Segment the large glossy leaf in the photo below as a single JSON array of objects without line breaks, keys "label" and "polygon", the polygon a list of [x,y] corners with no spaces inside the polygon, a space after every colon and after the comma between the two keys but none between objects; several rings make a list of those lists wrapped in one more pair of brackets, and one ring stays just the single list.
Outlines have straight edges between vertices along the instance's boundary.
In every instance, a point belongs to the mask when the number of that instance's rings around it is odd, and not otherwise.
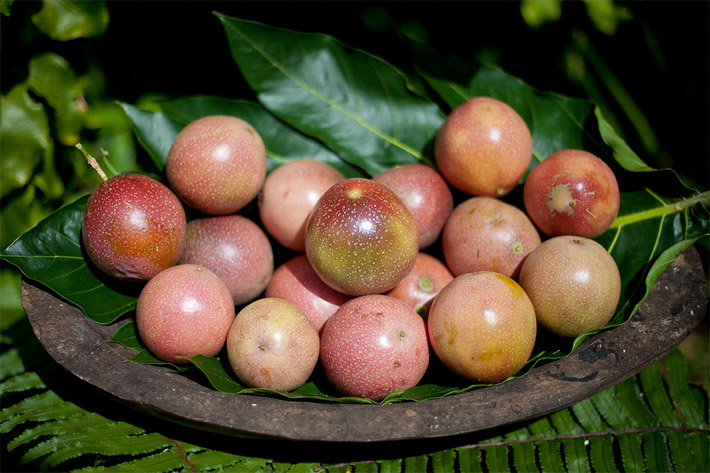
[{"label": "large glossy leaf", "polygon": [[330,36],[318,34],[304,34],[218,14],[226,33],[234,60],[263,105],[277,116],[303,132],[320,140],[346,160],[374,175],[396,164],[421,161],[433,164],[430,145],[444,117],[435,104],[411,92],[404,75],[385,61],[362,51],[352,49]]},{"label": "large glossy leaf", "polygon": [[162,112],[143,110],[128,104],[121,104],[132,124],[140,142],[149,154],[159,170],[164,169],[169,149],[177,134],[183,127],[192,121],[208,115],[220,114],[238,117],[250,123],[255,128],[262,138],[266,147],[269,171],[286,162],[298,159],[311,159],[328,163],[348,177],[362,176],[363,172],[358,168],[348,163],[320,143],[300,133],[276,118],[260,105],[251,102],[207,96],[197,96],[159,103]]},{"label": "large glossy leaf", "polygon": [[109,280],[90,264],[82,251],[81,238],[81,225],[88,196],[85,196],[55,212],[25,233],[0,254],[0,257],[18,267],[26,277],[40,282],[64,298],[80,307],[91,319],[101,323],[111,323],[123,314],[135,308],[138,288],[131,285],[123,285]]}]

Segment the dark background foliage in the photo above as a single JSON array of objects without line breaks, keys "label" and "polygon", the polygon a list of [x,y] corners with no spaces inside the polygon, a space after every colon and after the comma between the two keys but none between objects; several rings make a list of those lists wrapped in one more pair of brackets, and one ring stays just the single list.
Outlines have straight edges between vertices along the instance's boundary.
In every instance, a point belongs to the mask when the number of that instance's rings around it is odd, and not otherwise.
[{"label": "dark background foliage", "polygon": [[[174,97],[196,94],[211,94],[234,98],[251,98],[251,93],[230,58],[228,47],[213,11],[300,31],[329,33],[350,45],[380,55],[404,70],[411,64],[406,39],[411,37],[428,42],[435,48],[465,58],[473,57],[493,62],[537,88],[582,97],[588,95],[571,63],[570,49],[575,49],[575,37],[583,33],[616,76],[620,79],[650,123],[660,145],[650,154],[641,155],[652,164],[675,167],[688,174],[707,178],[709,167],[708,73],[710,53],[708,31],[710,3],[701,1],[657,2],[616,2],[630,11],[632,19],[620,23],[613,35],[603,33],[592,23],[583,2],[563,2],[560,19],[532,29],[522,18],[520,2],[201,2],[109,1],[110,22],[105,35],[58,44],[40,33],[30,24],[30,15],[41,7],[41,2],[14,2],[10,19],[3,18],[2,39],[3,50],[2,93],[27,76],[27,61],[33,54],[53,50],[63,56],[77,72],[95,68],[103,71],[107,97],[133,103],[149,92]],[[644,149],[626,122],[626,138],[633,149]],[[614,103],[611,109],[623,119],[623,111]],[[587,77],[600,74],[587,66]]]}]

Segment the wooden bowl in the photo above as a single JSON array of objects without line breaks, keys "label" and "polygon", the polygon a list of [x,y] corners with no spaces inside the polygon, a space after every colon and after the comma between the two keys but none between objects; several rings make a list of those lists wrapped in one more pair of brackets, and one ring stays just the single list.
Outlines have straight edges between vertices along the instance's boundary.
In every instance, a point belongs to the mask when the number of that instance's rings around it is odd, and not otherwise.
[{"label": "wooden bowl", "polygon": [[225,394],[206,387],[168,368],[125,362],[136,352],[115,343],[107,343],[121,324],[103,326],[90,321],[80,309],[57,297],[35,282],[25,279],[22,284],[22,301],[36,336],[54,360],[74,375],[114,400],[150,414],[199,429],[235,436],[341,442],[373,442],[443,437],[469,433],[541,416],[568,406],[638,373],[673,350],[704,318],[708,303],[700,256],[692,247],[680,256],[658,279],[647,299],[627,323],[589,337],[568,357],[536,367],[523,377],[495,385],[422,402],[399,402],[381,405],[299,401],[244,394]]}]

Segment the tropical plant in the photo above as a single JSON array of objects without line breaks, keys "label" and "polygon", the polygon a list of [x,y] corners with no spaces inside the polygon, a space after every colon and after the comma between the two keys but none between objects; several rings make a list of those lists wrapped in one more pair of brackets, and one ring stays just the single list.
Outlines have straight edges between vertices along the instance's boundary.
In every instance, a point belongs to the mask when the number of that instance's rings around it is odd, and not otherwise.
[{"label": "tropical plant", "polygon": [[[265,140],[270,168],[305,155],[332,164],[349,176],[371,176],[401,162],[433,162],[430,144],[447,112],[472,95],[490,95],[508,102],[523,116],[533,133],[535,164],[561,147],[585,148],[598,154],[613,166],[623,185],[621,214],[610,230],[599,238],[618,263],[623,275],[623,299],[609,327],[626,322],[647,295],[658,275],[688,246],[707,240],[709,191],[670,170],[651,169],[628,145],[601,106],[591,101],[538,90],[497,67],[445,54],[419,42],[407,42],[414,60],[407,72],[377,56],[350,47],[331,36],[296,32],[216,13],[225,33],[233,60],[257,100],[201,95],[158,101],[113,104],[74,73],[69,64],[54,52],[31,57],[29,77],[3,96],[3,244],[2,259],[82,309],[90,319],[108,325],[134,309],[137,295],[100,280],[88,267],[81,251],[79,231],[87,191],[97,182],[73,146],[80,138],[111,174],[136,169],[161,175],[171,141],[182,127],[197,117],[220,112],[249,120]],[[349,451],[312,458],[276,457],[272,448],[244,439],[234,443],[145,418],[129,410],[118,410],[76,392],[84,387],[58,372],[34,338],[18,306],[13,317],[2,317],[0,433],[7,456],[27,470],[256,471],[503,471],[626,470],[631,471],[708,470],[707,393],[686,384],[683,358],[677,352],[669,357],[668,383],[663,382],[658,366],[574,406],[528,424],[473,437],[466,447],[405,449],[401,455],[349,455]],[[83,3],[46,1],[34,24],[58,39],[101,33],[105,15],[102,7]],[[216,359],[195,358],[194,365],[205,373],[215,389],[235,392],[244,390]],[[392,395],[385,401],[424,400],[478,387],[435,384],[421,391],[416,388]],[[143,350],[134,361],[155,363],[128,323],[115,341]],[[589,333],[567,345],[538,352],[532,364],[568,355]],[[293,395],[320,401],[334,400],[312,383]],[[76,182],[63,183],[54,167],[68,164]],[[76,19],[74,36],[63,30],[62,14]],[[18,288],[19,273],[7,266],[1,274]],[[139,167],[137,150],[151,159]],[[8,15],[10,2],[2,2],[3,14]],[[134,149],[132,131],[142,149]],[[31,218],[19,218],[29,208]]]}]

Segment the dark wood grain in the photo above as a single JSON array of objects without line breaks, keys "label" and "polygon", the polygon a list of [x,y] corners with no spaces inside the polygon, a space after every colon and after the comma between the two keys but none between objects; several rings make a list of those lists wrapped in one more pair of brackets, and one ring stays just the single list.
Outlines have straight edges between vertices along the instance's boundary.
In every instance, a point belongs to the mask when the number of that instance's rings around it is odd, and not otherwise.
[{"label": "dark wood grain", "polygon": [[568,406],[638,373],[677,347],[704,318],[708,303],[700,257],[694,248],[683,254],[660,276],[646,301],[627,323],[589,338],[568,357],[535,368],[525,376],[501,384],[433,400],[375,405],[308,402],[249,395],[224,394],[203,386],[168,368],[125,362],[134,352],[117,344],[105,342],[118,328],[118,324],[104,326],[91,322],[81,311],[30,280],[22,280],[22,301],[36,336],[54,360],[70,372],[111,399],[148,413],[199,429],[236,436],[343,442],[370,442],[445,437],[478,431],[540,416]]}]

